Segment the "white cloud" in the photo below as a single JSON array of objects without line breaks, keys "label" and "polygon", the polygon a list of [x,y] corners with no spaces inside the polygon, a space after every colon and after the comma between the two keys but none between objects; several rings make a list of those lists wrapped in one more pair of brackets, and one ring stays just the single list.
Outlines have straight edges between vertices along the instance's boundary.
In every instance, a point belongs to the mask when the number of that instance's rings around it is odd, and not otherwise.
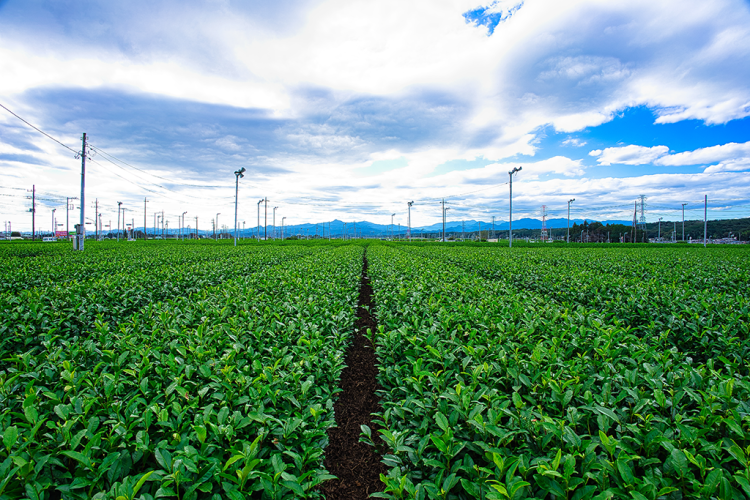
[{"label": "white cloud", "polygon": [[665,146],[646,147],[634,145],[629,145],[622,147],[615,147],[605,148],[603,151],[595,150],[589,153],[592,156],[598,156],[597,160],[600,165],[622,164],[627,165],[641,165],[653,163],[657,159],[663,156],[669,152],[669,148]]},{"label": "white cloud", "polygon": [[730,143],[673,154],[665,156],[657,160],[654,164],[668,166],[676,166],[705,164],[742,157],[750,157],[750,141],[743,143]]},{"label": "white cloud", "polygon": [[710,166],[704,169],[704,173],[731,172],[738,172],[748,170],[750,170],[750,157],[745,157],[743,158],[723,161],[716,165]]},{"label": "white cloud", "polygon": [[[260,108],[281,121],[312,116],[319,127],[279,127],[279,132],[297,148],[265,159],[268,164],[290,172],[252,181],[254,193],[276,193],[280,196],[323,197],[332,183],[349,186],[350,192],[335,195],[343,203],[381,200],[384,206],[408,196],[439,195],[507,177],[508,157],[535,154],[540,128],[550,124],[558,131],[573,133],[609,121],[626,107],[645,105],[657,110],[660,124],[694,118],[717,124],[750,115],[750,10],[744,0],[611,0],[528,0],[491,35],[465,22],[462,13],[488,3],[474,0],[414,1],[327,0],[290,7],[286,2],[273,3],[273,24],[255,12],[237,12],[229,2],[210,2],[205,9],[166,2],[149,14],[125,21],[118,16],[123,10],[106,1],[86,14],[94,29],[78,37],[64,24],[46,31],[34,23],[54,16],[22,16],[22,22],[0,21],[0,94],[35,123],[43,125],[46,111],[23,106],[34,92],[59,87],[81,90],[108,89],[244,108]],[[383,144],[374,144],[347,128],[327,124],[344,103],[374,97],[388,102],[437,94],[428,104],[437,109],[452,100],[465,111],[456,115],[435,113],[461,133],[450,136],[408,135],[421,124],[394,130],[382,124]],[[749,155],[745,142],[668,155],[667,147],[628,146],[593,150],[599,164],[634,164],[683,165],[720,162],[695,179],[738,179]],[[591,196],[610,197],[632,181],[574,180],[535,181],[539,192],[523,194],[535,203],[559,189],[584,190]],[[524,181],[546,173],[572,178],[586,174],[580,161],[559,157],[524,164]],[[53,178],[68,193],[75,193],[76,163],[50,148],[31,153],[18,146],[0,148],[5,154],[29,154],[52,165],[65,165],[72,183]],[[477,157],[502,162],[488,167],[427,178],[437,165],[453,159]],[[350,171],[380,157],[407,159],[409,166],[362,180]],[[253,137],[219,135],[212,143],[239,154],[256,144]],[[345,116],[346,124],[362,124],[362,129],[377,128],[366,119],[371,111],[364,106]],[[116,199],[124,183],[98,179],[102,197]],[[676,177],[650,176],[646,185],[672,189]],[[31,172],[24,177],[16,161],[2,161],[2,168],[32,184]],[[505,12],[521,4],[516,0],[491,3],[491,9]],[[321,90],[329,99],[300,95],[300,89]],[[385,105],[378,112],[393,120],[409,122],[409,113],[394,119]],[[69,132],[63,142],[76,145],[78,131],[60,126]],[[128,160],[136,153],[123,146],[118,155]],[[570,138],[563,145],[581,147],[586,142]],[[399,133],[403,141],[397,147],[386,141]],[[24,9],[24,2],[9,3],[2,9]],[[316,206],[305,213],[312,215],[327,213]],[[142,165],[157,172],[159,165]]]},{"label": "white cloud", "polygon": [[568,138],[562,142],[562,145],[569,146],[578,147],[582,147],[586,145],[588,141],[584,141],[578,138]]}]

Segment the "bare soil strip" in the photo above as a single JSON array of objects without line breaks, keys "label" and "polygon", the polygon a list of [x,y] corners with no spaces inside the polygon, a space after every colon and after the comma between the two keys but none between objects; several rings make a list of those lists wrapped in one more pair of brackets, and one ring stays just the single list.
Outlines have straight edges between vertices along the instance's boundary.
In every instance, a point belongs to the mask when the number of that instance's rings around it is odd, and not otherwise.
[{"label": "bare soil strip", "polygon": [[363,500],[368,498],[371,493],[383,490],[384,486],[380,480],[380,473],[388,473],[375,449],[359,441],[362,425],[368,425],[373,431],[373,442],[378,443],[380,439],[373,425],[371,413],[381,410],[375,391],[379,389],[376,378],[378,372],[374,347],[366,335],[368,328],[376,332],[376,321],[370,313],[373,309],[372,298],[372,289],[367,274],[367,261],[365,253],[358,309],[358,318],[355,324],[356,334],[354,341],[347,351],[345,362],[347,366],[342,373],[340,385],[342,390],[334,407],[337,426],[328,430],[329,444],[326,448],[324,466],[339,479],[327,481],[321,488],[328,500]]}]

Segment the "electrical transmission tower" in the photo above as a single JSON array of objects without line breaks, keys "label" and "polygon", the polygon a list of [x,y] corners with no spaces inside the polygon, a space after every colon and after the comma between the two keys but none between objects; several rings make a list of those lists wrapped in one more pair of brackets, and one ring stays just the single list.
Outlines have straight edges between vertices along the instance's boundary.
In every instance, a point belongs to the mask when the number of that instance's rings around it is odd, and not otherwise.
[{"label": "electrical transmission tower", "polygon": [[546,205],[542,205],[542,221],[541,236],[541,240],[542,242],[546,242],[547,238],[547,234],[546,219],[547,216]]},{"label": "electrical transmission tower", "polygon": [[646,199],[648,198],[644,195],[639,195],[640,203],[640,212],[639,223],[641,224],[644,235],[644,242],[645,240],[646,222],[645,211]]}]

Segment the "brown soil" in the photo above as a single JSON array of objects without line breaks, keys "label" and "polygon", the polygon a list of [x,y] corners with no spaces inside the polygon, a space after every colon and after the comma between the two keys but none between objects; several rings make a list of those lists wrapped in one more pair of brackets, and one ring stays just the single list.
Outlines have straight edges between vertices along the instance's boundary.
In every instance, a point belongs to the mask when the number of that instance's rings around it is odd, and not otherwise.
[{"label": "brown soil", "polygon": [[375,391],[379,389],[376,378],[378,372],[374,348],[370,340],[366,335],[368,327],[374,333],[377,325],[374,318],[370,313],[373,307],[372,300],[372,289],[367,274],[367,261],[365,252],[358,308],[358,318],[355,324],[356,334],[354,341],[347,351],[345,362],[347,366],[342,373],[340,385],[342,390],[334,407],[337,426],[328,430],[329,444],[326,450],[325,468],[338,479],[328,481],[321,486],[327,500],[363,500],[368,498],[371,493],[384,490],[384,486],[380,479],[380,473],[387,473],[385,465],[381,463],[381,458],[372,447],[358,441],[361,434],[360,425],[368,425],[373,431],[373,441],[379,444],[380,438],[373,424],[371,414],[381,410]]}]

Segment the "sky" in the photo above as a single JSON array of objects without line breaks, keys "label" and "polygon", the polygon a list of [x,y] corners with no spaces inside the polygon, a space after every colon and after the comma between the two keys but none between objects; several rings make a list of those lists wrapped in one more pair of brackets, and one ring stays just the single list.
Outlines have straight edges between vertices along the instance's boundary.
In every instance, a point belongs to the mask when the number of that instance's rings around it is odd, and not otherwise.
[{"label": "sky", "polygon": [[[644,194],[646,220],[681,220],[684,202],[686,219],[701,219],[706,195],[710,219],[750,216],[750,1],[535,0],[373,1],[355,0],[204,1],[0,0],[0,105],[0,164],[0,218],[15,230],[31,230],[31,187],[37,192],[37,225],[46,230],[65,221],[66,197],[80,197],[82,133],[89,139],[84,208],[91,219],[97,204],[104,224],[116,225],[119,201],[128,220],[143,226],[145,198],[148,227],[158,211],[173,229],[184,212],[185,224],[207,230],[218,215],[219,226],[234,226],[235,170],[247,169],[239,181],[238,220],[255,227],[260,199],[268,199],[269,224],[276,206],[276,225],[338,220],[363,221],[407,224],[407,201],[413,201],[412,226],[433,224],[441,219],[440,201],[445,197],[449,220],[509,220],[509,171],[522,167],[513,178],[513,218],[541,218],[544,205],[549,217],[566,217],[569,199],[572,219],[632,220],[635,201]],[[71,226],[79,216],[79,200],[72,200]],[[49,135],[58,143],[21,121],[18,116]]]}]

